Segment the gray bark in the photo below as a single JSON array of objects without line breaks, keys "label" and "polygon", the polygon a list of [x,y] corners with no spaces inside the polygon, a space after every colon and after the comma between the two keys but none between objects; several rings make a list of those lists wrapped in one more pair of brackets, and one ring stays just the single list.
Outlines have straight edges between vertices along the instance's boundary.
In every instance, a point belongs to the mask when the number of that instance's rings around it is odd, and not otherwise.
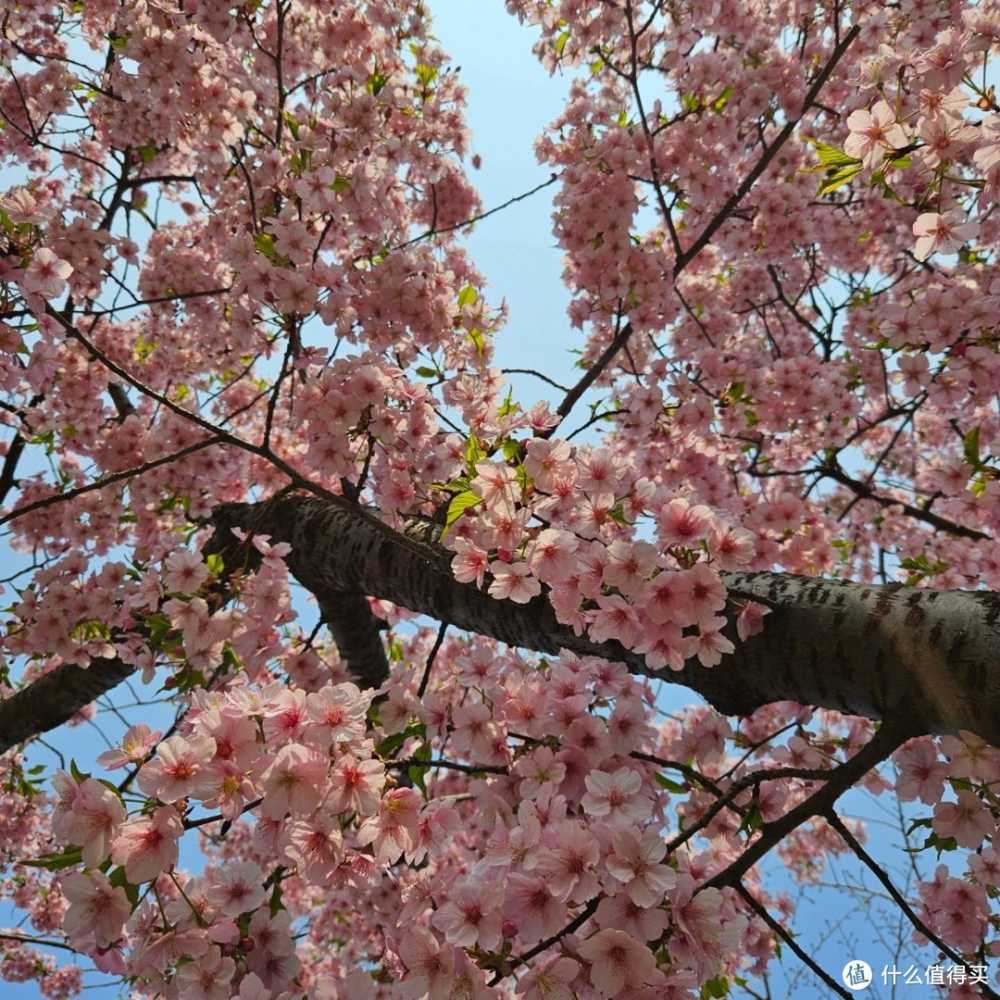
[{"label": "gray bark", "polygon": [[[688,664],[682,672],[653,670],[635,653],[614,642],[595,643],[558,623],[544,595],[524,605],[495,600],[476,586],[458,583],[450,573],[450,553],[433,540],[438,527],[423,524],[403,535],[349,501],[289,495],[261,504],[226,504],[215,511],[216,532],[208,550],[222,552],[230,568],[242,558],[251,571],[254,555],[230,533],[234,526],[291,544],[288,566],[297,580],[315,595],[348,664],[361,683],[374,687],[384,678],[386,667],[378,626],[359,595],[378,597],[454,626],[522,648],[553,655],[562,649],[624,662],[632,671],[690,687],[725,715],[746,715],[767,703],[788,700],[902,724],[912,735],[969,730],[1000,746],[1000,595],[986,592],[918,590],[764,572],[723,574],[734,599],[727,628],[738,649],[714,669]],[[120,682],[124,675],[101,664],[86,689],[62,687],[63,667],[0,704],[0,753],[31,735],[59,724],[98,694]],[[770,607],[763,632],[742,643],[735,636],[736,603],[748,596]],[[37,687],[45,682],[51,704],[39,697]]]}]

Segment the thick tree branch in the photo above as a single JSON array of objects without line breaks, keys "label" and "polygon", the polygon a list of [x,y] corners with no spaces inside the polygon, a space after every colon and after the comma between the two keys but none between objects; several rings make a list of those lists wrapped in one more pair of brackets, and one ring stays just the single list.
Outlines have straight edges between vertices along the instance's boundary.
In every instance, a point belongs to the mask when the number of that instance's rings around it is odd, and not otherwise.
[{"label": "thick tree branch", "polygon": [[131,674],[135,668],[118,659],[101,659],[93,660],[87,669],[73,664],[63,664],[23,688],[15,694],[0,703],[0,754],[33,736],[60,726],[95,699],[115,687]]},{"label": "thick tree branch", "polygon": [[[433,541],[434,525],[420,539],[395,531],[372,513],[342,499],[285,495],[263,504],[226,504],[216,510],[217,546],[235,543],[232,528],[264,534],[292,546],[287,562],[293,575],[326,609],[347,607],[345,594],[381,598],[450,625],[526,649],[554,655],[561,649],[623,662],[633,671],[680,684],[699,693],[724,715],[746,715],[771,702],[787,700],[901,724],[908,735],[968,729],[1000,745],[1000,595],[986,592],[924,590],[893,585],[880,586],[767,572],[723,574],[734,598],[759,600],[771,609],[761,633],[741,643],[735,635],[736,600],[730,609],[728,630],[738,648],[713,670],[689,663],[681,672],[652,670],[642,656],[613,641],[596,643],[560,624],[543,595],[524,605],[492,599],[484,590],[455,581],[450,569],[451,553]],[[81,694],[81,702],[62,696],[59,712],[43,705],[28,688],[0,704],[0,750],[60,722],[122,678],[104,670],[105,684]],[[379,678],[384,653],[375,618],[359,619],[341,651],[359,677]]]}]

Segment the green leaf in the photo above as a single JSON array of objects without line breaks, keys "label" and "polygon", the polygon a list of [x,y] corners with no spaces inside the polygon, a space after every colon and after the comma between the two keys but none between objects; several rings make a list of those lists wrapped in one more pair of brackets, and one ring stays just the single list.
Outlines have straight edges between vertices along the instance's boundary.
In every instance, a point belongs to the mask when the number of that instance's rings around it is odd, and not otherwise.
[{"label": "green leaf", "polygon": [[67,847],[64,851],[47,855],[34,859],[23,859],[18,863],[31,867],[36,867],[51,871],[57,871],[82,864],[82,858],[81,847]]},{"label": "green leaf", "polygon": [[470,490],[454,495],[449,503],[446,515],[445,529],[442,533],[442,539],[446,536],[453,526],[464,513],[481,502],[482,498]]},{"label": "green leaf", "polygon": [[888,183],[886,179],[884,170],[879,170],[872,174],[869,184],[871,188],[880,187],[885,196],[901,204],[906,203]]},{"label": "green leaf", "polygon": [[944,851],[953,851],[957,850],[957,843],[954,837],[940,837],[935,833],[931,833],[926,839],[922,849],[933,847],[936,851],[938,859]]},{"label": "green leaf", "polygon": [[280,878],[276,878],[273,887],[269,903],[270,914],[274,918],[283,908],[282,891]]},{"label": "green leaf", "polygon": [[482,331],[477,328],[473,328],[467,332],[465,339],[472,342],[476,349],[477,353],[480,357],[484,354],[486,343]]},{"label": "green leaf", "polygon": [[478,438],[474,435],[470,435],[466,445],[465,454],[465,462],[471,476],[476,475],[476,465],[488,457],[487,453]]},{"label": "green leaf", "polygon": [[711,107],[716,114],[721,114],[725,108],[733,93],[733,86],[727,85],[716,99],[712,103]]},{"label": "green leaf", "polygon": [[979,456],[980,446],[980,427],[977,426],[964,435],[962,440],[963,444],[963,454],[967,462],[972,466],[974,470],[978,470],[982,464]]},{"label": "green leaf", "polygon": [[438,68],[422,63],[418,63],[415,68],[416,75],[423,88],[426,90],[438,75]]},{"label": "green leaf", "polygon": [[739,829],[740,832],[744,831],[749,832],[762,828],[764,824],[763,817],[758,807],[755,805],[748,810],[741,823]]},{"label": "green leaf", "polygon": [[421,722],[413,722],[401,732],[390,735],[375,746],[375,753],[384,758],[392,755],[401,748],[409,738],[426,738],[426,725]]},{"label": "green leaf", "polygon": [[567,29],[562,32],[556,39],[554,47],[557,55],[561,56],[572,33]]},{"label": "green leaf", "polygon": [[471,479],[467,476],[458,476],[446,482],[440,482],[432,483],[433,488],[453,493],[463,492],[471,489]]},{"label": "green leaf", "polygon": [[416,373],[423,378],[434,378],[438,377],[439,373],[437,370],[426,366],[421,366],[416,369]]},{"label": "green leaf", "polygon": [[256,250],[270,260],[273,261],[278,257],[277,252],[274,246],[274,238],[272,234],[268,233],[259,233],[254,238],[254,243]]},{"label": "green leaf", "polygon": [[521,454],[521,443],[514,439],[506,438],[501,443],[501,451],[508,462],[518,462]]},{"label": "green leaf", "polygon": [[210,572],[214,575],[218,575],[222,573],[224,569],[224,559],[220,553],[211,553],[206,557],[205,562]]},{"label": "green leaf", "polygon": [[507,396],[498,410],[498,416],[503,417],[520,411],[521,407],[513,400],[512,393],[512,388],[508,388]]},{"label": "green leaf", "polygon": [[139,899],[139,890],[137,886],[128,881],[125,875],[125,870],[122,865],[112,871],[109,876],[109,882],[114,887],[119,887],[123,889],[133,909],[138,905]]},{"label": "green leaf", "polygon": [[612,507],[608,512],[608,516],[610,516],[613,521],[622,526],[629,526],[631,522],[629,522],[625,516],[623,502],[619,502]]},{"label": "green leaf", "polygon": [[294,115],[286,109],[282,114],[283,119],[291,132],[295,140],[299,139],[300,126]]},{"label": "green leaf", "polygon": [[676,794],[685,794],[689,790],[685,786],[668,778],[661,773],[657,773],[654,778],[659,786]]},{"label": "green leaf", "polygon": [[861,165],[861,160],[850,156],[838,148],[816,139],[809,139],[810,144],[815,148],[821,165],[827,168],[839,168],[852,165]]},{"label": "green leaf", "polygon": [[136,150],[140,158],[144,164],[149,164],[155,158],[157,151],[155,143],[150,140],[141,146]]},{"label": "green leaf", "polygon": [[390,78],[386,75],[381,73],[376,70],[369,78],[366,85],[368,92],[374,96],[377,96],[387,83]]},{"label": "green leaf", "polygon": [[702,984],[701,991],[701,996],[702,1000],[721,1000],[729,995],[729,983],[726,977],[720,975]]},{"label": "green leaf", "polygon": [[[421,791],[425,798],[427,797],[426,776],[430,769],[429,766],[414,765],[408,768],[408,775],[413,784]],[[432,754],[430,745],[424,741],[411,756],[416,760],[429,762],[432,758]]]},{"label": "green leaf", "polygon": [[333,191],[337,193],[342,193],[350,189],[351,185],[351,180],[347,177],[338,173],[330,186]]},{"label": "green leaf", "polygon": [[475,288],[471,285],[466,284],[461,290],[458,296],[458,304],[461,309],[468,305],[474,305],[478,299],[478,294]]},{"label": "green leaf", "polygon": [[841,167],[828,176],[825,180],[821,182],[817,190],[817,196],[823,196],[828,194],[847,184],[861,171],[862,167],[860,163],[854,164],[854,163]]}]

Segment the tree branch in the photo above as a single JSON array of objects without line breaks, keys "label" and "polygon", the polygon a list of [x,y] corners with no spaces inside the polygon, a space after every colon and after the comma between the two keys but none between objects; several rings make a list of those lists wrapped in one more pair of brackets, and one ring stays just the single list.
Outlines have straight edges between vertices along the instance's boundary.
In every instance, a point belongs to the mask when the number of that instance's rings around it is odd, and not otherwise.
[{"label": "tree branch", "polygon": [[[440,526],[421,524],[423,540],[396,531],[372,513],[340,497],[321,498],[286,494],[260,504],[224,504],[215,510],[216,544],[225,547],[234,527],[292,545],[286,561],[294,577],[325,607],[343,607],[344,595],[364,595],[386,600],[449,625],[536,652],[554,654],[562,649],[625,663],[632,671],[685,686],[699,693],[724,715],[746,715],[774,701],[790,701],[903,724],[908,735],[969,730],[1000,745],[1000,593],[924,590],[896,585],[880,586],[778,573],[724,573],[723,582],[738,598],[729,606],[727,630],[737,649],[713,670],[691,662],[680,671],[652,669],[641,655],[613,641],[597,643],[560,624],[544,595],[524,604],[495,600],[486,591],[455,581],[450,568],[452,553],[433,540]],[[0,704],[0,750],[59,723],[124,677],[107,671],[75,701],[63,690],[58,710],[46,706],[27,689]],[[352,640],[346,643],[346,660],[358,676],[376,680],[384,651],[375,618],[355,621]],[[770,607],[762,632],[741,643],[735,633],[738,602],[750,598]],[[58,686],[61,671],[71,668],[59,667],[48,683]]]}]

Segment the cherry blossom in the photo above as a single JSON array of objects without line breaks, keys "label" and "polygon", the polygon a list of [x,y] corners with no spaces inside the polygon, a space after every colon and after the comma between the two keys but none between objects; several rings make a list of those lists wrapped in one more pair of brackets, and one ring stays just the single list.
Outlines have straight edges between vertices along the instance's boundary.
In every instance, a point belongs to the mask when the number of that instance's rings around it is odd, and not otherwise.
[{"label": "cherry blossom", "polygon": [[845,143],[844,150],[848,155],[861,159],[867,167],[877,167],[886,152],[901,148],[907,144],[908,138],[905,130],[896,120],[896,115],[885,101],[879,100],[869,111],[863,109],[852,112],[848,117],[847,122],[850,134]]},{"label": "cherry blossom", "polygon": [[[759,981],[802,945],[795,908],[842,872],[883,862],[845,802],[890,795],[917,876],[908,888],[880,869],[916,953],[995,959],[998,890],[995,693],[975,619],[1000,587],[998,448],[1000,111],[990,81],[1000,38],[994,3],[821,5],[790,17],[782,5],[508,0],[544,69],[565,83],[565,102],[535,141],[540,187],[481,202],[472,181],[496,169],[468,128],[466,79],[436,39],[435,4],[311,0],[141,5],[35,1],[4,12],[0,160],[10,181],[0,196],[0,501],[8,548],[0,661],[0,896],[17,926],[0,936],[0,978],[60,999],[80,992],[92,965],[142,995],[184,1000],[591,997],[679,1000]],[[560,255],[571,356],[516,356],[521,304],[475,263],[472,224],[488,239],[502,211],[544,219]],[[105,743],[70,760],[58,727],[83,725]]]},{"label": "cherry blossom", "polygon": [[949,254],[955,251],[966,241],[975,237],[978,232],[978,224],[966,221],[965,216],[956,209],[945,213],[923,213],[913,222],[913,233],[917,238],[913,253],[918,260],[924,261],[933,253]]}]

